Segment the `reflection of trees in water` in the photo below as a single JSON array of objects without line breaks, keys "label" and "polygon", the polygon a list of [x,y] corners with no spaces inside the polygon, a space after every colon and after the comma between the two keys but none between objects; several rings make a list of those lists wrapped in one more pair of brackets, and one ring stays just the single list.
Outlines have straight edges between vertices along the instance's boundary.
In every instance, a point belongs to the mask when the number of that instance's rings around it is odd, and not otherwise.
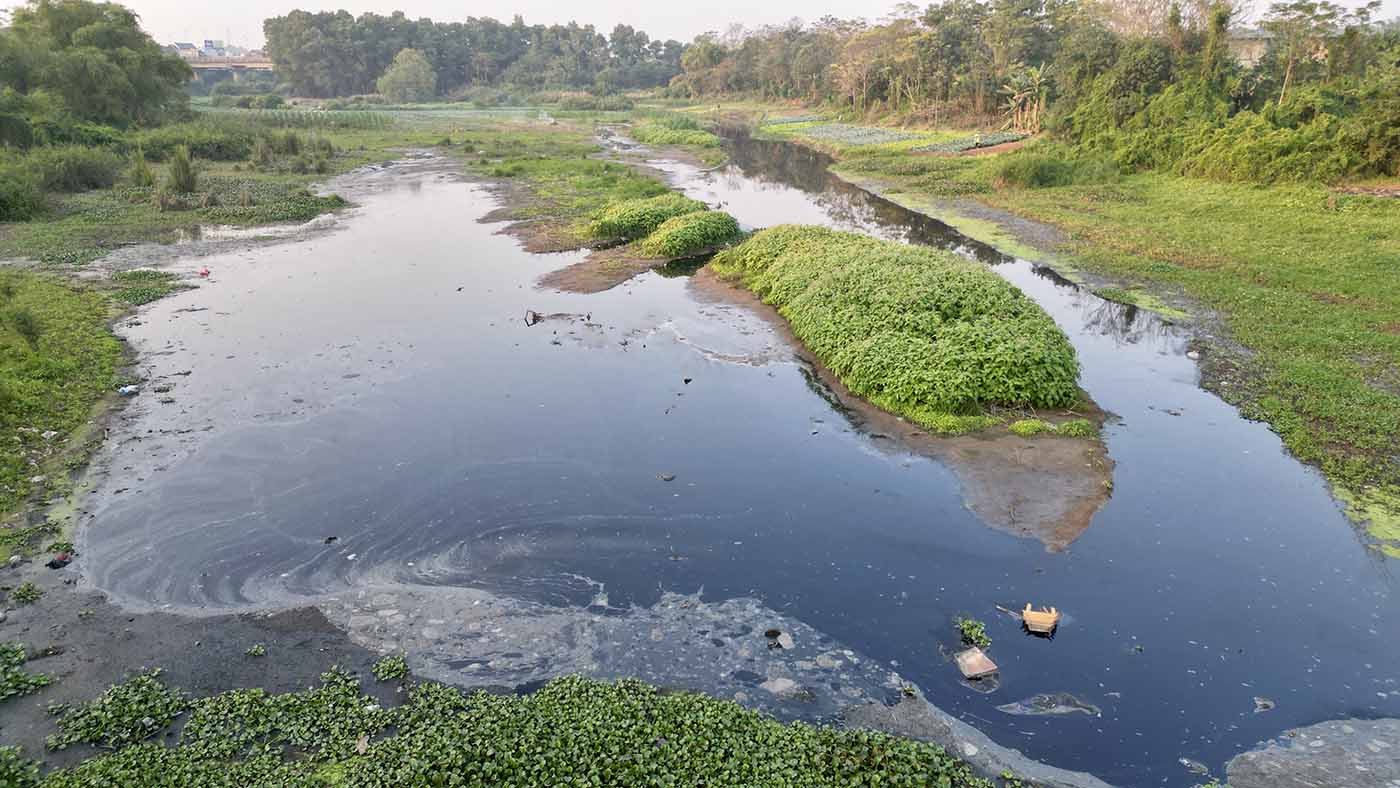
[{"label": "reflection of trees in water", "polygon": [[723,170],[726,185],[736,194],[746,186],[762,191],[769,189],[796,189],[803,192],[822,209],[838,229],[862,232],[886,239],[950,250],[989,264],[999,264],[1013,259],[985,245],[967,239],[944,223],[912,211],[837,178],[828,169],[833,161],[830,157],[790,142],[761,140],[744,137],[732,140],[728,146],[730,165]]},{"label": "reflection of trees in water", "polygon": [[1164,353],[1179,355],[1184,354],[1189,338],[1175,326],[1154,313],[1129,304],[1124,304],[1101,298],[1083,289],[1077,289],[1074,301],[1080,312],[1082,321],[1085,328],[1113,338],[1121,344],[1146,345]]}]

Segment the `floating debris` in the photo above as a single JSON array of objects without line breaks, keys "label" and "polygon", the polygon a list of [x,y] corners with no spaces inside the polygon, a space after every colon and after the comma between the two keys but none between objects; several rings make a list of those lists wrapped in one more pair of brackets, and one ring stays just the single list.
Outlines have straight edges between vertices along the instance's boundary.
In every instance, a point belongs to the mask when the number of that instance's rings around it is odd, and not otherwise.
[{"label": "floating debris", "polygon": [[977,679],[992,675],[998,672],[997,666],[980,648],[972,647],[955,655],[955,660],[959,669],[964,677],[968,679]]},{"label": "floating debris", "polygon": [[1028,716],[1050,716],[1082,713],[1092,716],[1100,716],[1101,709],[1068,693],[1057,692],[1055,693],[1041,693],[1020,701],[997,706],[998,710],[1008,714]]},{"label": "floating debris", "polygon": [[1021,614],[1021,618],[1027,629],[1032,633],[1048,635],[1053,633],[1057,627],[1060,619],[1060,613],[1053,606],[1047,609],[1034,610],[1031,604],[1027,603]]},{"label": "floating debris", "polygon": [[1201,775],[1209,775],[1209,768],[1201,762],[1192,759],[1181,757],[1177,761],[1188,770],[1194,774]]},{"label": "floating debris", "polygon": [[1276,708],[1276,703],[1272,700],[1265,697],[1255,696],[1253,699],[1255,705],[1254,714],[1270,711]]}]

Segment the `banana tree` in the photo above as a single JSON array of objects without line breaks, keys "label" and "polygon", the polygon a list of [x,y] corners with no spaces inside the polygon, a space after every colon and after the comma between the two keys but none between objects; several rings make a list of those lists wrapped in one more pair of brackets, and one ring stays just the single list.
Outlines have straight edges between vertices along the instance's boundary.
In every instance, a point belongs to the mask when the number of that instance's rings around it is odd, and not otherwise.
[{"label": "banana tree", "polygon": [[1050,89],[1052,84],[1049,66],[1027,66],[1016,64],[1001,91],[1007,98],[1004,105],[1006,121],[1003,127],[1029,134],[1040,132]]}]

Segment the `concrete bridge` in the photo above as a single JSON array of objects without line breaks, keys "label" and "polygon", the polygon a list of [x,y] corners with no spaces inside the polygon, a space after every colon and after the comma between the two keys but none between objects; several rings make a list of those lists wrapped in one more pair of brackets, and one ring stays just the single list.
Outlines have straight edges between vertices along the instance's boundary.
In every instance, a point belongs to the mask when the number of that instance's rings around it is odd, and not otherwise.
[{"label": "concrete bridge", "polygon": [[264,56],[257,57],[236,57],[191,59],[186,61],[196,72],[202,71],[223,70],[235,72],[244,71],[274,71],[274,64],[270,59]]}]

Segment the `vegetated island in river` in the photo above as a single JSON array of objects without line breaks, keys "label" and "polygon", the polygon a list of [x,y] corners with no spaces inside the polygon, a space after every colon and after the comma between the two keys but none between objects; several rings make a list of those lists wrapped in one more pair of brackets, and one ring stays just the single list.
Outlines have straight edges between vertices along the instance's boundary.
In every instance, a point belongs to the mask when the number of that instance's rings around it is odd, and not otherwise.
[{"label": "vegetated island in river", "polygon": [[[591,248],[585,259],[544,275],[542,287],[585,293],[609,289],[667,261],[701,256],[720,250],[711,267],[725,278],[701,274],[695,284],[710,297],[746,302],[789,338],[853,419],[874,436],[893,438],[897,447],[945,460],[959,477],[968,506],[990,527],[1043,542],[1049,550],[1063,550],[1085,530],[1112,490],[1112,467],[1098,434],[1104,416],[1077,385],[1079,365],[1069,340],[1037,304],[999,276],[953,253],[812,227],[774,227],[743,241],[733,217],[669,190],[648,167],[598,158],[597,145],[586,129],[558,122],[515,122],[475,133],[467,144],[479,147],[468,168],[491,185],[503,205],[482,220],[509,222],[503,229],[536,253]],[[1037,490],[1033,499],[1017,490]]]}]

